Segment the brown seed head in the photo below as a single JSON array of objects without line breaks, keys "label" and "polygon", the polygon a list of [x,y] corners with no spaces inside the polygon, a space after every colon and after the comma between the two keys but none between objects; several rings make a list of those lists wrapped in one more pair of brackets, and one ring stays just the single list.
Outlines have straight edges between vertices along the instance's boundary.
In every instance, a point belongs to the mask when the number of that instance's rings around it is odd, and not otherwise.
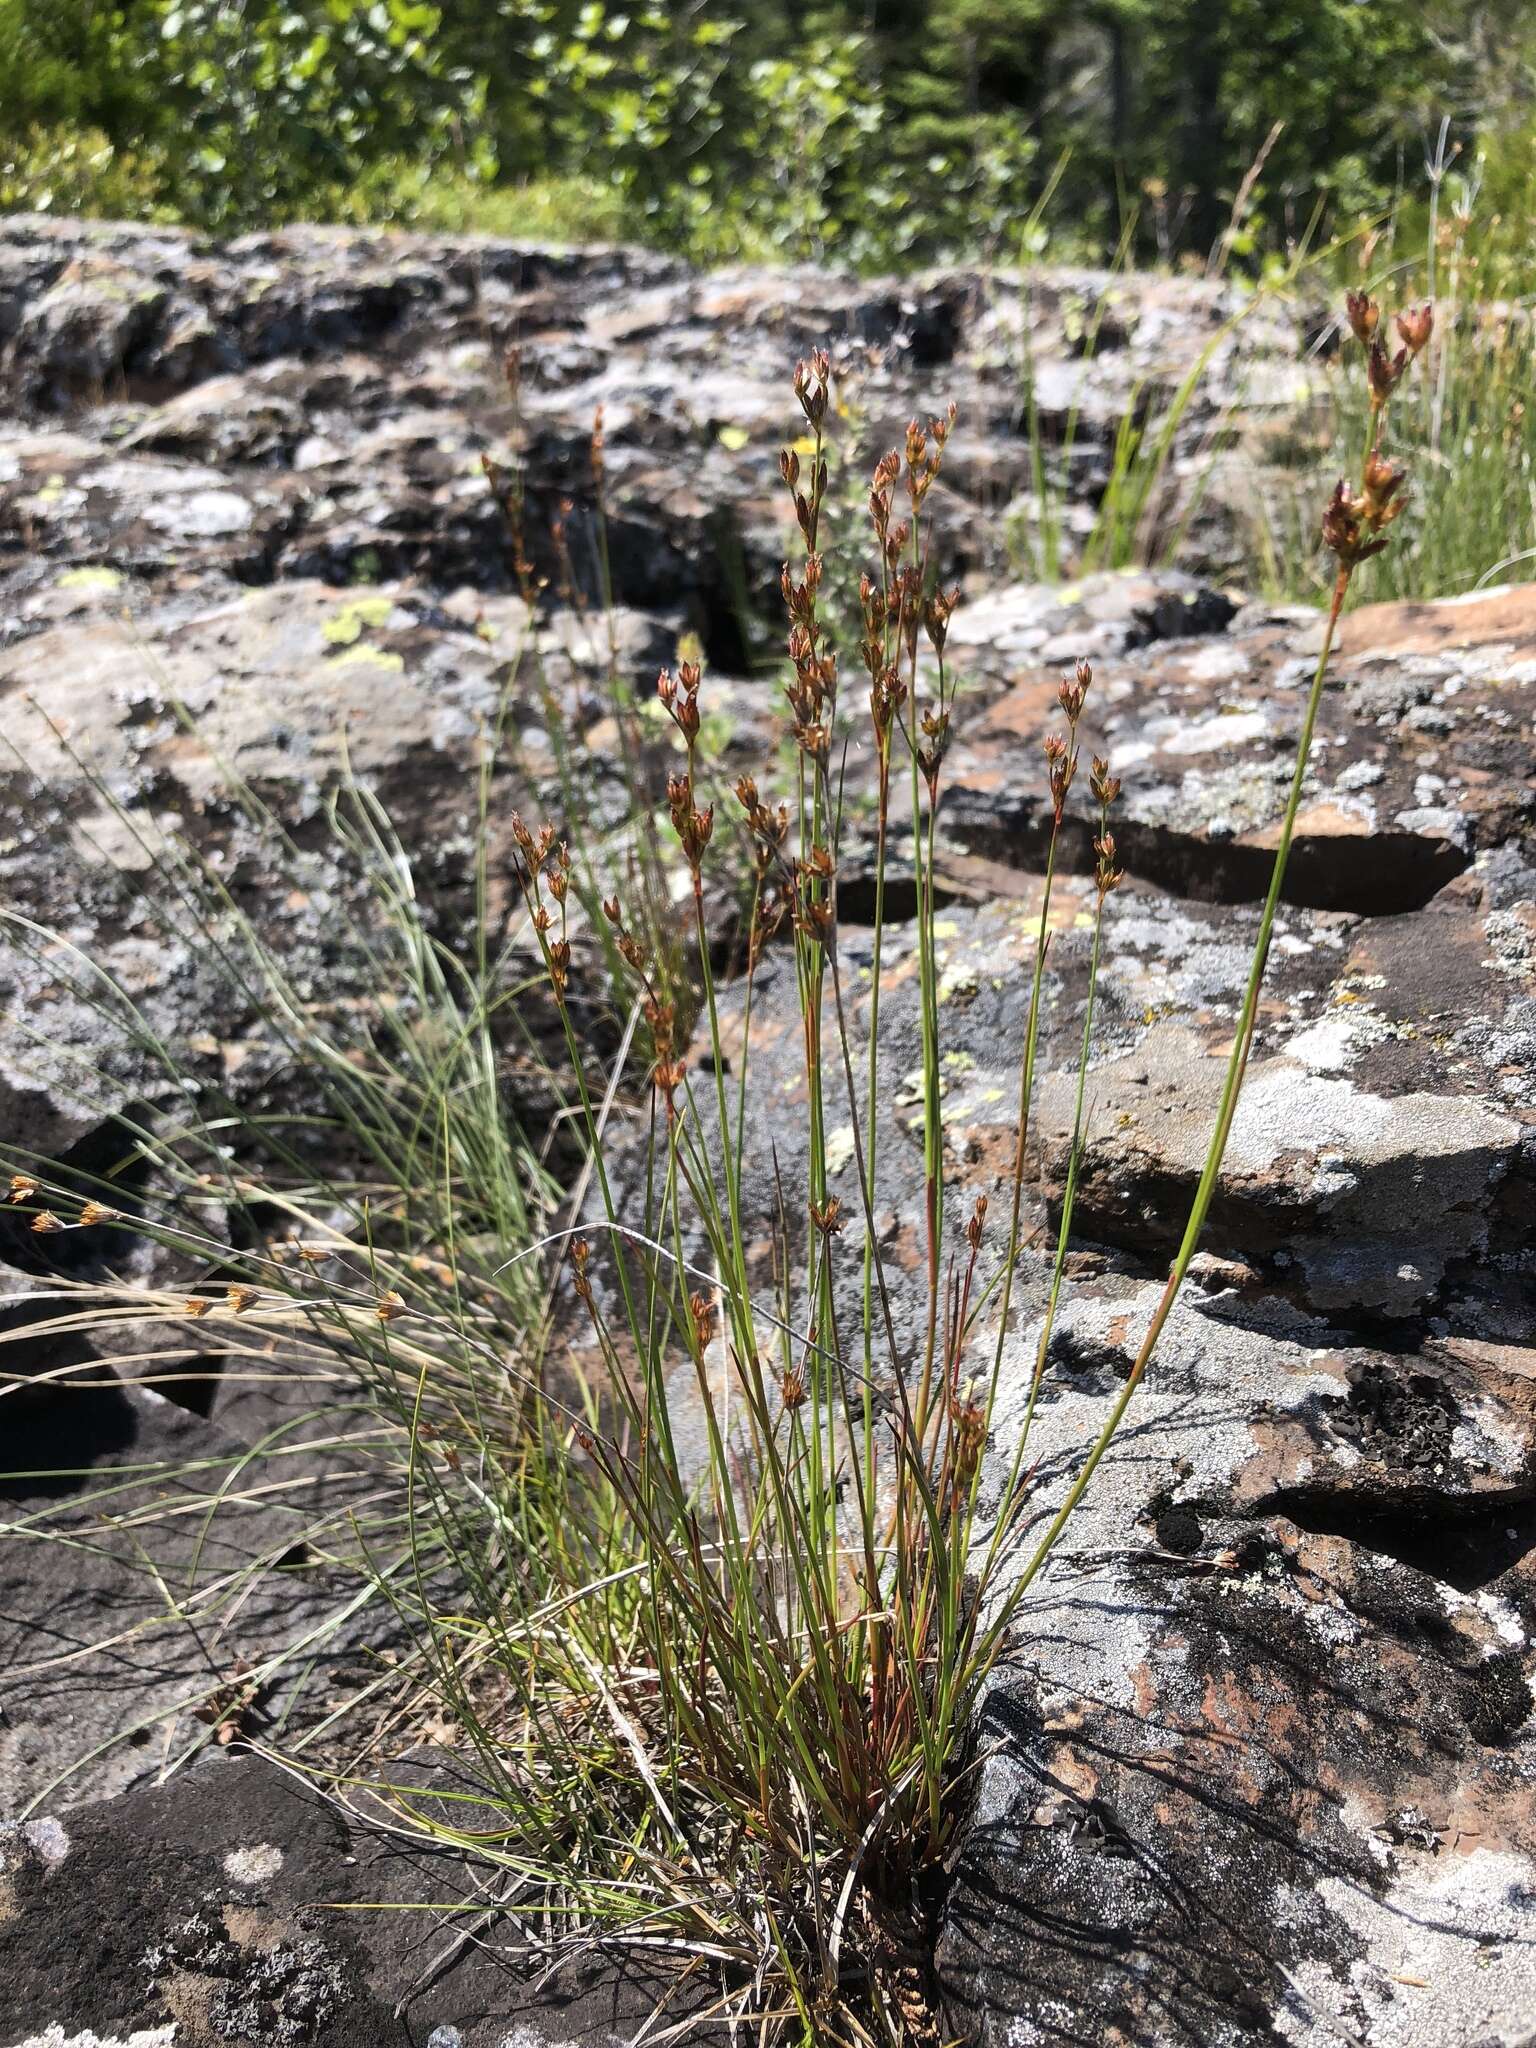
[{"label": "brown seed head", "polygon": [[670,1099],[682,1082],[687,1068],[682,1060],[667,1059],[656,1062],[653,1072],[656,1086]]},{"label": "brown seed head", "polygon": [[711,1340],[715,1316],[714,1303],[701,1293],[694,1292],[689,1296],[689,1308],[697,1346],[701,1352],[707,1348]]},{"label": "brown seed head", "polygon": [[950,620],[961,595],[957,586],[947,592],[937,591],[928,598],[924,611],[924,623],[930,641],[940,658],[944,654]]},{"label": "brown seed head", "polygon": [[388,1323],[398,1318],[406,1310],[406,1302],[400,1294],[393,1290],[387,1290],[380,1296],[375,1309],[375,1316],[382,1323]]},{"label": "brown seed head", "polygon": [[1367,380],[1372,399],[1378,407],[1385,404],[1395,390],[1409,364],[1410,356],[1406,347],[1399,349],[1395,356],[1391,356],[1383,342],[1378,338],[1370,344],[1367,360]]},{"label": "brown seed head", "polygon": [[1426,303],[1423,307],[1405,309],[1396,315],[1395,324],[1399,338],[1412,357],[1417,357],[1429,343],[1433,328],[1433,306]]},{"label": "brown seed head", "polygon": [[34,1216],[30,1226],[32,1232],[36,1234],[50,1234],[62,1231],[66,1227],[52,1211],[43,1209]]},{"label": "brown seed head", "polygon": [[1101,899],[1111,891],[1123,877],[1123,870],[1116,865],[1116,847],[1113,835],[1106,831],[1094,839],[1094,849],[1096,857],[1096,886]]},{"label": "brown seed head", "polygon": [[17,1173],[10,1176],[7,1198],[11,1204],[17,1204],[27,1201],[38,1192],[39,1183],[33,1176],[23,1173]]},{"label": "brown seed head", "polygon": [[1093,673],[1091,666],[1086,660],[1080,659],[1076,665],[1073,677],[1062,681],[1058,693],[1060,703],[1070,725],[1075,726],[1081,714]]},{"label": "brown seed head", "polygon": [[1365,464],[1362,483],[1362,516],[1367,524],[1376,528],[1389,523],[1401,509],[1400,493],[1407,477],[1406,469],[1392,463],[1378,452],[1373,452]]},{"label": "brown seed head", "polygon": [[1090,781],[1093,794],[1102,807],[1107,809],[1118,797],[1122,786],[1120,778],[1110,775],[1108,761],[1094,754],[1092,761]]},{"label": "brown seed head", "polygon": [[813,431],[819,432],[826,414],[831,366],[829,353],[824,349],[816,349],[809,358],[798,363],[794,373],[794,392]]},{"label": "brown seed head", "polygon": [[1346,312],[1352,331],[1362,346],[1369,347],[1375,338],[1380,318],[1380,307],[1365,291],[1352,289],[1346,292]]}]

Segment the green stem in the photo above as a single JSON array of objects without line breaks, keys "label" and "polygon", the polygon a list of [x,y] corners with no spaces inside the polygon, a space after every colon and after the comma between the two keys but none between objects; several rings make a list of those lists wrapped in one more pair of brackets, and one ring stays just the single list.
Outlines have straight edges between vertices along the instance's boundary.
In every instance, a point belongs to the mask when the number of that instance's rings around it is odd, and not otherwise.
[{"label": "green stem", "polygon": [[[1030,1433],[1064,1275],[1082,1155],[1086,1088],[1100,964],[1105,893],[1098,896],[1094,922],[1085,1013],[1077,1076],[1068,1170],[1064,1191],[1052,1278],[1017,1456],[1020,1467]],[[1101,833],[1108,827],[1101,823]]]},{"label": "green stem", "polygon": [[1060,830],[1060,818],[1054,821],[1049,844],[1032,979],[1029,1009],[1021,1067],[1009,1236],[1005,1259],[993,1379],[995,1387],[1001,1366],[1020,1240],[1022,1193],[1026,1146],[1032,1098],[1044,968],[1049,939],[1048,924]]},{"label": "green stem", "polygon": [[1161,1296],[1130,1373],[1079,1474],[988,1634],[988,1646],[995,1646],[1022,1597],[1058,1539],[1115,1434],[1150,1361],[1196,1251],[1217,1184],[1256,1029],[1258,1001],[1285,876],[1327,670],[1352,570],[1343,565],[1337,575],[1323,641],[1305,712],[1292,779],[1235,1039],[1228,1063],[1215,1126],[1183,1236]]}]

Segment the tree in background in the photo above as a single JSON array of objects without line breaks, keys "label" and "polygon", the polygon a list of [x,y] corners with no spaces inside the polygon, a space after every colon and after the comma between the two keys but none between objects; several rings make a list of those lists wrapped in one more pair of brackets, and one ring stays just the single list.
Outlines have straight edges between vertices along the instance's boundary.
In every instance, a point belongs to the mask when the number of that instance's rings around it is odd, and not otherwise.
[{"label": "tree in background", "polygon": [[[316,214],[428,218],[444,184],[495,192],[564,178],[608,194],[624,231],[701,255],[780,254],[867,265],[1013,250],[1011,238],[1049,181],[1084,247],[1110,245],[1133,217],[1144,254],[1208,253],[1245,192],[1245,253],[1297,234],[1320,203],[1342,217],[1385,205],[1417,172],[1418,143],[1448,114],[1460,133],[1530,132],[1536,31],[1524,0],[1073,0],[684,0],[451,0],[119,0],[0,0],[0,157],[46,169],[0,186],[12,205],[46,200],[48,156],[83,132],[137,166],[146,208],[221,230]],[[1530,150],[1488,156],[1512,206],[1528,196]]]}]

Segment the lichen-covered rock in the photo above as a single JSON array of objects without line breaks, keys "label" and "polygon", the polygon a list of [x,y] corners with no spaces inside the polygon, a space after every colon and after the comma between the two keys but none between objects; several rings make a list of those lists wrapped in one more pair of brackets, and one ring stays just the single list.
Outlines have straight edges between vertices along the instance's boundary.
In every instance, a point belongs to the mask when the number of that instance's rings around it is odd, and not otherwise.
[{"label": "lichen-covered rock", "polygon": [[0,2043],[11,2048],[325,2048],[498,2048],[622,2048],[646,2018],[658,1988],[640,1973],[619,1979],[576,1967],[542,1986],[508,1968],[481,1932],[470,1873],[452,1856],[422,1857],[263,1760],[214,1756],[156,1787],[0,1832]]},{"label": "lichen-covered rock", "polygon": [[[1115,2037],[1138,2043],[1363,2040],[1473,2048],[1522,2039],[1536,1983],[1520,1932],[1536,1871],[1531,1658],[1536,1609],[1532,1352],[1510,1349],[1501,1375],[1470,1371],[1435,1340],[1409,1358],[1341,1343],[1338,1331],[1220,1286],[1176,1311],[1152,1375],[1015,1632],[1016,1662],[998,1673],[977,1739],[985,1758],[939,1946],[938,1971],[956,2029],[987,2045]],[[1069,1469],[1093,1434],[1157,1296],[1153,1284],[1105,1284],[1072,1310],[1030,1448],[1046,1472]]]},{"label": "lichen-covered rock", "polygon": [[[348,771],[388,806],[434,930],[463,928],[486,733],[500,726],[486,881],[493,917],[516,905],[507,836],[513,806],[622,851],[632,786],[662,788],[665,722],[614,704],[697,639],[707,656],[705,749],[720,778],[772,777],[781,699],[762,671],[787,529],[772,479],[793,356],[830,340],[850,413],[839,429],[877,449],[952,396],[962,413],[933,509],[939,554],[964,582],[949,644],[962,678],[937,839],[946,1194],[952,1221],[982,1192],[1004,1213],[1048,814],[1040,756],[1062,666],[1086,654],[1097,668],[1083,735],[1126,779],[1117,836],[1131,879],[1110,900],[1069,1283],[1031,1424],[1042,1527],[1117,1395],[1188,1209],[1230,1044],[1320,631],[1315,612],[1251,603],[1222,581],[1234,534],[1218,493],[1200,515],[1198,567],[1025,585],[999,534],[1039,523],[1027,413],[1044,439],[1068,537],[1088,529],[1117,423],[1215,352],[1171,473],[1227,408],[1278,420],[1307,395],[1296,335],[1264,304],[1228,332],[1233,296],[1220,282],[949,272],[898,284],[750,270],[704,279],[660,257],[302,228],[215,245],[172,231],[21,220],[0,229],[0,351],[21,418],[0,453],[0,851],[13,936],[1,955],[0,1135],[82,1172],[192,1086],[253,1104],[294,1088],[262,1013],[156,896],[167,846],[192,848],[337,1030],[370,990],[365,901],[325,822]],[[1438,605],[1363,605],[1346,617],[1324,701],[1245,1091],[1203,1249],[1149,1376],[1050,1568],[1034,1583],[989,1698],[936,1963],[950,2031],[987,2046],[1079,2041],[1514,2046],[1536,2000],[1521,1921],[1536,1890],[1536,1654],[1536,790],[1531,779],[1536,600],[1525,586]],[[82,1813],[69,1801],[127,1788],[157,1756],[108,1749],[48,1805],[75,1848],[7,1836],[0,1911],[1,2044],[189,2029],[335,2048],[443,2033],[440,2048],[528,2048],[545,2022],[459,1968],[419,1985],[434,1937],[414,1915],[314,1917],[320,1898],[395,1896],[334,1813],[275,1807],[228,1761]],[[89,1551],[6,1544],[3,1781],[14,1803],[207,1676],[157,1625],[135,1560],[92,1533]],[[121,1385],[107,1344],[36,1359],[12,1411],[31,1473],[63,1458],[110,1484],[131,1464],[239,1460],[304,1392],[167,1370],[169,1401]],[[988,1484],[1018,1447],[1065,1176],[1092,907],[1090,828],[1075,812],[1056,884],[1026,1216]],[[898,1344],[920,1349],[922,1118],[909,841],[892,845],[874,1227],[887,1257]],[[791,974],[770,950],[745,1045],[739,991],[721,996],[728,1055],[756,1067],[743,1196],[771,1288],[771,1220],[800,1163],[807,1076]],[[855,1049],[863,1044],[872,960],[871,746],[848,673],[839,963]],[[0,1218],[8,1319],[25,1331],[51,1287],[102,1274],[83,1238],[40,1244]],[[852,1114],[836,1081],[831,1111],[840,1314],[862,1290]],[[242,1608],[252,1654],[274,1655],[319,1611],[325,1588],[280,1573]],[[517,457],[539,617],[515,594],[509,534],[480,470],[483,453]],[[251,1501],[209,1555],[233,1571],[275,1549],[280,1515]],[[859,477],[837,477],[828,579],[851,577]],[[112,1035],[88,962],[138,1005],[148,1038]],[[353,1483],[299,1434],[316,1488]],[[585,2038],[634,2035],[611,2003]],[[189,1542],[214,1479],[187,1493]]]},{"label": "lichen-covered rock", "polygon": [[[1371,605],[1345,619],[1324,699],[1288,875],[1292,900],[1374,914],[1416,908],[1464,868],[1479,849],[1496,848],[1536,827],[1529,738],[1536,681],[1536,589],[1525,586],[1440,606]],[[1096,635],[1076,647],[1096,661],[1096,726],[1127,786],[1116,837],[1133,871],[1184,896],[1239,902],[1262,895],[1288,788],[1296,727],[1315,664],[1321,626],[1315,615],[1253,608],[1202,628],[1191,624],[1127,649]],[[978,632],[961,609],[953,624],[960,648],[991,676],[1013,682],[957,746],[944,819],[953,837],[979,853],[1036,865],[1050,823],[1042,778],[1017,776],[1019,748],[1036,748],[1056,709],[1047,664],[1075,651],[1060,630],[1035,638],[1060,602],[1026,589],[982,599]],[[1089,864],[1085,832],[1076,857]]]}]

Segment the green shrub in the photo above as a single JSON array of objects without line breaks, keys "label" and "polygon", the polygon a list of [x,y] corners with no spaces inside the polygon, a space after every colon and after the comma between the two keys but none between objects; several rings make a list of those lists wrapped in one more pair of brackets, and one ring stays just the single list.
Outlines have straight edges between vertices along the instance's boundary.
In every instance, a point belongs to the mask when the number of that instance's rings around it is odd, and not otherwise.
[{"label": "green shrub", "polygon": [[159,221],[175,219],[175,211],[162,202],[163,168],[155,160],[118,149],[103,132],[66,125],[32,128],[0,146],[0,212],[42,212],[61,216],[77,214],[109,219]]}]

